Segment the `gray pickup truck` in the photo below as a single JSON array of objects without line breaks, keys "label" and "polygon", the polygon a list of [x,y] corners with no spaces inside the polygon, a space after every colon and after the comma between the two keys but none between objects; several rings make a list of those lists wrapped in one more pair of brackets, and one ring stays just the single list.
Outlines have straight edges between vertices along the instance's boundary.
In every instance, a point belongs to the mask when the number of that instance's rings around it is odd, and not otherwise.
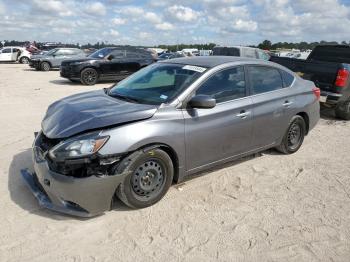
[{"label": "gray pickup truck", "polygon": [[55,48],[46,53],[42,55],[36,55],[32,56],[29,62],[29,66],[38,70],[44,71],[48,71],[54,68],[59,68],[63,60],[70,59],[82,58],[86,57],[86,53],[82,50],[77,48]]}]

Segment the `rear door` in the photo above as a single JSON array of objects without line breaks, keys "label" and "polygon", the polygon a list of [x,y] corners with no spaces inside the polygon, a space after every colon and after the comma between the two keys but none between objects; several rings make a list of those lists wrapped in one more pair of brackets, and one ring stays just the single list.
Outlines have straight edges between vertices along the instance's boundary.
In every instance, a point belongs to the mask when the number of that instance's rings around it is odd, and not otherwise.
[{"label": "rear door", "polygon": [[227,159],[231,157],[248,151],[252,149],[251,141],[252,135],[252,103],[251,98],[247,95],[246,82],[244,68],[241,66],[226,69],[216,73],[204,82],[197,90],[194,95],[209,95],[216,99],[217,105],[211,109],[188,109],[183,111],[185,122],[186,156],[187,170],[192,171],[220,160]]},{"label": "rear door", "polygon": [[139,70],[140,68],[140,60],[142,59],[140,54],[137,52],[133,50],[127,50],[126,52],[126,56],[124,60],[125,64],[124,65],[128,75],[130,75]]},{"label": "rear door", "polygon": [[283,83],[282,75],[280,70],[274,67],[255,65],[247,66],[249,78],[251,96],[254,109],[253,110],[254,119],[253,132],[253,144],[254,148],[259,148],[274,144],[277,141],[283,136],[294,111],[295,101],[295,97],[290,87],[286,87]]}]

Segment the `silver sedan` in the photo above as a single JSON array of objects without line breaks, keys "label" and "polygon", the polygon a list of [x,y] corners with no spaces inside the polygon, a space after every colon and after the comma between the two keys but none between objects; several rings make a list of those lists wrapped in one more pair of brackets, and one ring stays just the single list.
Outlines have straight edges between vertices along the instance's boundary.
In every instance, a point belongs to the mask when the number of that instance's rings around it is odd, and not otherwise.
[{"label": "silver sedan", "polygon": [[238,158],[270,148],[274,148],[285,154],[295,153],[302,145],[304,138],[319,120],[319,100],[320,92],[313,83],[302,79],[289,70],[277,64],[260,60],[232,57],[217,56],[174,59],[150,65],[108,89],[74,95],[56,102],[49,107],[42,123],[42,129],[36,136],[33,147],[34,174],[23,169],[22,175],[41,205],[54,210],[78,216],[94,216],[111,208],[115,196],[119,197],[125,204],[133,208],[143,208],[155,204],[164,196],[173,182],[177,183],[189,175]]}]

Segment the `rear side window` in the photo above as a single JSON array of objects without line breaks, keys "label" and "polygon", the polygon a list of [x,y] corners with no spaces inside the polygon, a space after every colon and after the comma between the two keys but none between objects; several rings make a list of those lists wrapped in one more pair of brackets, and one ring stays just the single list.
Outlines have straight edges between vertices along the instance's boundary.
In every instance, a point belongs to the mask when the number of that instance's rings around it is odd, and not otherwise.
[{"label": "rear side window", "polygon": [[254,58],[258,57],[256,55],[255,49],[251,48],[243,48],[242,52],[243,52],[242,56],[245,57],[250,58]]},{"label": "rear side window", "polygon": [[270,56],[265,52],[261,50],[259,50],[257,51],[258,55],[258,58],[264,60],[268,61],[270,58]]},{"label": "rear side window", "polygon": [[288,87],[291,86],[295,78],[294,75],[291,74],[283,70],[281,70],[283,80],[284,84],[284,87]]},{"label": "rear side window", "polygon": [[283,84],[282,79],[280,72],[276,69],[271,67],[261,66],[249,66],[249,74],[251,83],[252,91],[253,94],[259,94],[281,89],[283,88]]},{"label": "rear side window", "polygon": [[246,96],[246,85],[244,71],[243,67],[235,67],[233,68],[227,69],[216,73],[203,83],[196,92],[196,95],[208,95],[216,99],[217,103],[228,101],[244,97]]},{"label": "rear side window", "polygon": [[213,50],[213,55],[216,56],[240,56],[240,50],[238,48],[230,47],[215,47]]}]

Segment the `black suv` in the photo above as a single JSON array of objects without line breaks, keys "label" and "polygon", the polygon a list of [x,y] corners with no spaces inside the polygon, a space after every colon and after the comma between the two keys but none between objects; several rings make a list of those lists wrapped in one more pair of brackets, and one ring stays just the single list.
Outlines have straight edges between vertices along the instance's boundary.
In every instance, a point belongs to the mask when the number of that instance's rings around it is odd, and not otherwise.
[{"label": "black suv", "polygon": [[150,52],[141,48],[123,47],[109,47],[98,50],[87,57],[82,59],[65,60],[61,65],[60,70],[60,75],[73,81],[79,81],[85,85],[93,85],[102,80],[118,81],[123,79],[142,68],[154,62],[155,62]]}]

